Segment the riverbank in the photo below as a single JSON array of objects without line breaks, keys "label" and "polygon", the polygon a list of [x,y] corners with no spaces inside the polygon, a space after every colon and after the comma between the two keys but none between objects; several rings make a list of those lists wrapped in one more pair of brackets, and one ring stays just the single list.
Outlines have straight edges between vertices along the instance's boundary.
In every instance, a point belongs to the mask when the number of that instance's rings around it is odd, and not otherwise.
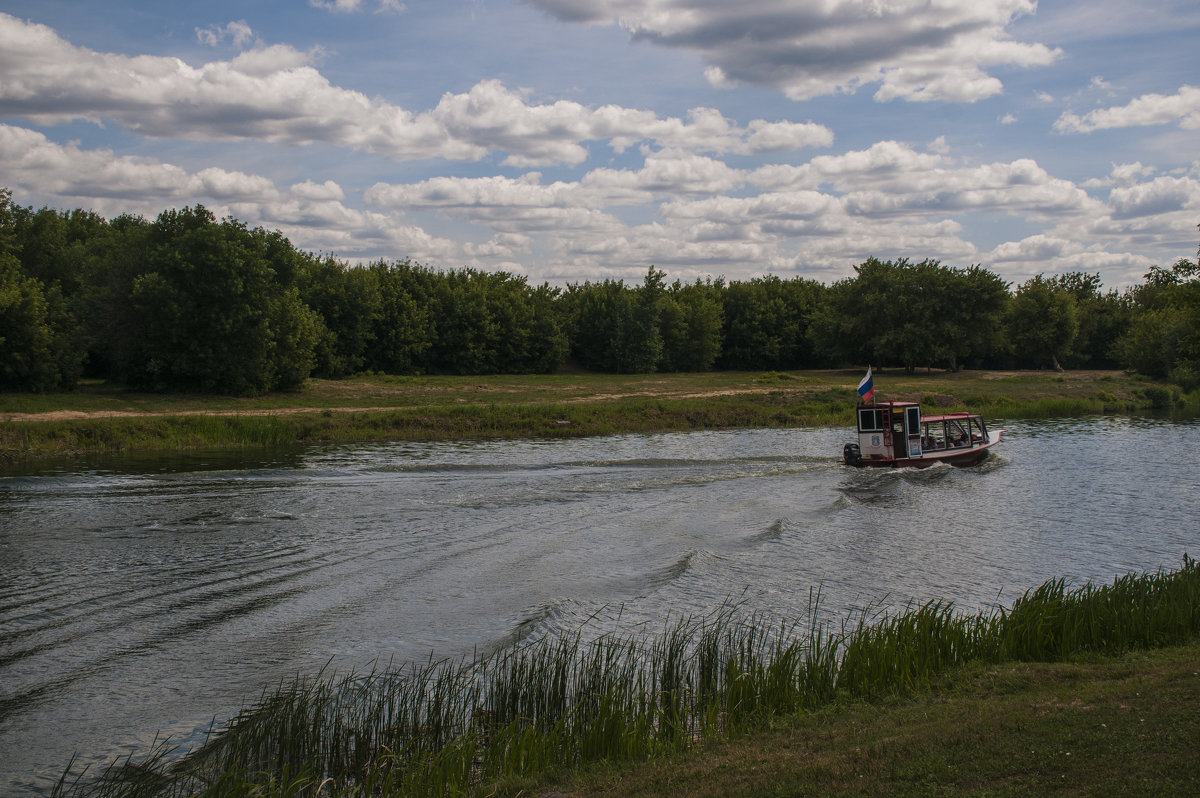
[{"label": "riverbank", "polygon": [[[609,434],[703,429],[845,425],[851,416],[859,370],[789,372],[720,372],[662,375],[561,374],[476,377],[434,377],[362,376],[341,381],[311,380],[299,391],[246,398],[176,394],[142,394],[98,382],[85,383],[72,394],[0,394],[0,463],[97,453],[410,440],[455,440],[522,437],[578,437]],[[944,410],[974,409],[996,418],[1040,417],[1200,406],[1200,397],[1117,371],[917,373],[876,371],[876,384],[881,398],[913,400]]]},{"label": "riverbank", "polygon": [[1200,567],[1186,555],[1178,571],[1124,575],[1107,584],[1068,588],[1064,580],[1050,580],[1006,607],[965,615],[937,600],[874,618],[869,610],[836,626],[777,623],[729,607],[703,619],[681,619],[654,635],[546,638],[461,662],[431,662],[364,674],[300,676],[246,708],[198,747],[178,758],[166,742],[125,764],[117,762],[95,783],[74,772],[63,777],[67,795],[250,794],[287,787],[286,794],[564,796],[564,788],[581,795],[1111,794],[1191,794],[1200,783],[1195,742],[1200,724],[1195,708],[1200,689]]},{"label": "riverbank", "polygon": [[1200,713],[1200,641],[1190,645],[1066,663],[977,664],[947,674],[936,688],[908,698],[839,704],[811,714],[789,718],[771,730],[635,767],[598,769],[556,782],[533,782],[496,793],[554,798],[605,796],[821,796],[1034,795],[1095,796],[1200,795]]}]

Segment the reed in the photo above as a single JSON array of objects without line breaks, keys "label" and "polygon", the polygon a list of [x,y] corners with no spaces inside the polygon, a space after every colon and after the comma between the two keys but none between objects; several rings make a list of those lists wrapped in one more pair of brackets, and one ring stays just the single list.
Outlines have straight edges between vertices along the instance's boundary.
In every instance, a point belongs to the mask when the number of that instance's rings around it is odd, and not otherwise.
[{"label": "reed", "polygon": [[121,761],[90,782],[66,772],[55,794],[88,796],[263,795],[472,795],[511,780],[570,770],[595,762],[634,762],[687,748],[700,740],[733,736],[764,727],[776,718],[814,709],[840,699],[876,698],[919,690],[940,674],[971,662],[1056,661],[1092,652],[1108,653],[1183,643],[1200,634],[1200,567],[1188,555],[1175,571],[1123,575],[1106,585],[1069,588],[1064,579],[1052,580],[1018,598],[1010,607],[960,615],[948,602],[933,601],[891,613],[862,612],[836,629],[818,621],[819,594],[813,594],[806,622],[777,624],[727,605],[709,617],[676,619],[655,635],[607,635],[585,642],[581,633],[531,642],[467,660],[435,662],[341,676],[324,673],[283,684],[235,717],[197,749],[178,758],[164,742],[138,761]]}]

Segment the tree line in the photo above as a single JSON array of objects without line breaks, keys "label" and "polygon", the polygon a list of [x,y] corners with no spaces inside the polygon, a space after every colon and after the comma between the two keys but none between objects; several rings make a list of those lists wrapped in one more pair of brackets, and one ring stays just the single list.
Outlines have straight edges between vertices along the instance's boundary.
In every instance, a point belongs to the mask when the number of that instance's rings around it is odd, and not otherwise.
[{"label": "tree line", "polygon": [[524,276],[465,268],[439,271],[405,260],[358,265],[298,250],[283,235],[215,216],[203,206],[166,210],[152,220],[125,214],[109,220],[89,211],[23,207],[12,203],[10,191],[0,189],[0,390],[68,391],[83,377],[107,378],[140,390],[253,394],[295,388],[310,376],[338,378],[358,373],[441,374],[551,373],[570,361],[588,370],[624,373],[721,369],[788,370],[866,363],[907,368],[1127,368],[1192,389],[1200,385],[1200,266],[1188,259],[1148,272],[1143,283],[1122,292],[1104,290],[1098,274],[1039,275],[1015,288],[981,265],[953,269],[933,260],[866,260],[852,276],[829,285],[802,278],[713,279],[667,283],[665,273],[651,266],[640,283],[607,280],[557,287],[530,284]]}]

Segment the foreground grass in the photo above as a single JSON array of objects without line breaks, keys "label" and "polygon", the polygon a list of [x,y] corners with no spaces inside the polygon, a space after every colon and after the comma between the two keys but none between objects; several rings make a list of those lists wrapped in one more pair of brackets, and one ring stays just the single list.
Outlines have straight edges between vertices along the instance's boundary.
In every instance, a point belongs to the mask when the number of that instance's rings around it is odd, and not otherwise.
[{"label": "foreground grass", "polygon": [[932,688],[909,697],[870,702],[845,702],[776,723],[773,729],[634,767],[596,769],[555,782],[547,779],[525,783],[526,794],[565,796],[713,796],[1023,796],[1027,795],[1104,796],[1200,795],[1200,642],[1112,657],[1084,657],[1069,663],[974,664],[948,673]]},{"label": "foreground grass", "polygon": [[[1186,556],[1179,571],[1123,576],[1106,585],[1069,588],[1061,579],[1048,582],[1005,608],[963,616],[946,603],[932,602],[878,618],[850,619],[838,631],[822,625],[773,624],[726,609],[707,619],[679,621],[656,636],[547,639],[462,663],[435,663],[363,675],[299,677],[238,715],[196,750],[176,759],[167,745],[111,768],[95,782],[65,776],[59,792],[80,795],[523,795],[615,763],[650,762],[637,771],[604,771],[574,785],[584,794],[877,794],[890,786],[914,794],[957,794],[956,786],[990,795],[1053,784],[1073,791],[1085,775],[1106,795],[1133,771],[1156,788],[1197,783],[1197,770],[1173,771],[1177,760],[1194,763],[1199,662],[1157,677],[1170,688],[1128,698],[1128,683],[1106,689],[1094,675],[1107,667],[1111,682],[1147,677],[1116,662],[1078,660],[1192,644],[1200,630],[1200,566]],[[1129,770],[1125,755],[1147,756],[1140,770]],[[1088,772],[1107,755],[1109,764],[1103,775]],[[1049,669],[1008,663],[1072,663]],[[709,746],[699,759],[683,753]],[[1167,707],[1182,699],[1184,715]]]},{"label": "foreground grass", "polygon": [[[617,375],[575,374],[475,377],[420,377],[366,376],[342,381],[310,380],[302,391],[250,398],[139,394],[102,383],[86,383],[75,393],[50,395],[0,394],[0,463],[48,457],[137,450],[160,451],[223,447],[273,447],[313,443],[580,436],[699,429],[845,425],[851,421],[859,370],[796,372],[719,372],[667,375]],[[1153,409],[1200,408],[1200,395],[1183,396],[1177,388],[1149,383],[1118,372],[1084,371],[1061,374],[1042,372],[876,373],[881,398],[922,401],[927,409],[973,409],[995,418],[1044,417]]]}]

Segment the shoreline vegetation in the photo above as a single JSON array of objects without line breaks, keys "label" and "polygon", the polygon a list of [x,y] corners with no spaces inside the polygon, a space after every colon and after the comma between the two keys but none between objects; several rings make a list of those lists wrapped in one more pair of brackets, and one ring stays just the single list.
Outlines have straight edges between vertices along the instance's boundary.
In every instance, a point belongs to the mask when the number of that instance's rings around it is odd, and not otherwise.
[{"label": "shoreline vegetation", "polygon": [[1050,580],[1007,605],[967,614],[940,600],[883,613],[869,609],[836,625],[822,615],[818,593],[805,620],[777,622],[727,605],[706,618],[668,620],[662,632],[543,638],[468,660],[416,664],[363,674],[300,676],[248,706],[191,752],[175,752],[168,741],[139,757],[117,762],[92,781],[68,767],[54,793],[75,796],[144,795],[500,796],[647,795],[1088,794],[1191,794],[1200,784],[1196,704],[1200,686],[1200,566],[1185,554],[1178,570],[1122,575],[1107,584],[1070,587],[1062,579]]},{"label": "shoreline vegetation", "polygon": [[[588,373],[482,376],[407,376],[365,375],[339,380],[309,379],[300,390],[247,397],[139,393],[99,381],[85,381],[75,392],[55,394],[0,393],[0,466],[52,458],[96,454],[231,448],[268,448],[310,444],[585,436],[711,429],[849,425],[851,420],[861,370],[831,370],[615,375]],[[1117,371],[932,371],[916,374],[876,369],[881,397],[921,401],[926,410],[979,410],[991,420],[1127,412],[1200,410],[1200,392],[1184,393],[1177,387]]]}]

